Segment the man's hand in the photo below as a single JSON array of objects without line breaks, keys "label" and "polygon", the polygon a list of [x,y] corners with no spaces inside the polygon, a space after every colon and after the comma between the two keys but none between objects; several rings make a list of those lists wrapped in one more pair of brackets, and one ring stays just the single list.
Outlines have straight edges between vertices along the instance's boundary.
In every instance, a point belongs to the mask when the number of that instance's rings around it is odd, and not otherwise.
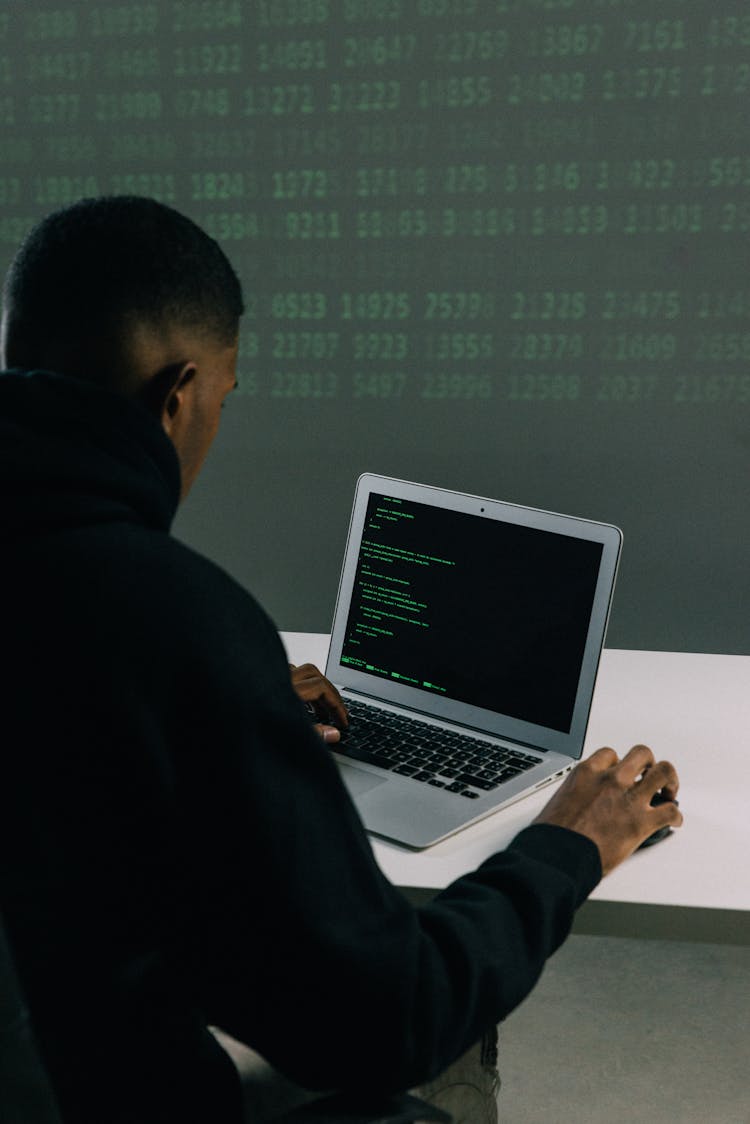
[{"label": "man's hand", "polygon": [[308,663],[300,666],[290,665],[291,678],[294,689],[316,719],[316,728],[326,743],[337,742],[340,738],[340,729],[348,727],[348,715],[344,702],[334,685],[313,665]]},{"label": "man's hand", "polygon": [[[649,836],[662,826],[680,826],[684,818],[675,803],[679,782],[675,768],[668,762],[655,763],[654,755],[648,747],[638,744],[621,761],[612,748],[601,748],[577,766],[568,776],[534,822],[553,824],[571,829],[587,836],[595,842],[600,852],[603,873],[607,874],[634,851]],[[655,793],[662,791],[667,799],[666,803],[651,808],[650,802]]]}]

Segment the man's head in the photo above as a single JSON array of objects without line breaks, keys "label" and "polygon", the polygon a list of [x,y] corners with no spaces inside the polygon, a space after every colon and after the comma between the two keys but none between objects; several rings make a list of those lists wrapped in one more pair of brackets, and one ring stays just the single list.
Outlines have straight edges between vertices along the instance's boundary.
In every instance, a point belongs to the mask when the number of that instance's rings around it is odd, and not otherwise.
[{"label": "man's head", "polygon": [[0,348],[0,366],[40,368],[98,383],[144,403],[159,419],[175,445],[182,467],[183,495],[188,491],[216,432],[221,402],[235,384],[238,329],[243,307],[240,283],[220,246],[188,218],[156,201],[137,197],[110,197],[81,201],[51,215],[33,229],[17,253],[6,280]]}]

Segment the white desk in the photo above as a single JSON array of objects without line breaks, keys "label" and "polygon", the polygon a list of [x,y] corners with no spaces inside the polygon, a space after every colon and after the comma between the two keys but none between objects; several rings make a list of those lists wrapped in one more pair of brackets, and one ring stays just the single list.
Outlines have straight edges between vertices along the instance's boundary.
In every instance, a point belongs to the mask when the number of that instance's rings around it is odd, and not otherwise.
[{"label": "white desk", "polygon": [[[610,745],[621,754],[639,741],[649,745],[658,757],[674,761],[681,778],[680,802],[686,818],[682,828],[660,844],[632,856],[599,885],[577,916],[575,932],[750,944],[750,657],[619,650],[604,650],[584,751],[586,755],[601,745]],[[373,839],[375,857],[390,880],[420,902],[503,847],[543,806],[553,789],[549,787],[424,851],[416,852]],[[309,633],[282,633],[291,663],[312,662],[324,670],[329,636]]]}]

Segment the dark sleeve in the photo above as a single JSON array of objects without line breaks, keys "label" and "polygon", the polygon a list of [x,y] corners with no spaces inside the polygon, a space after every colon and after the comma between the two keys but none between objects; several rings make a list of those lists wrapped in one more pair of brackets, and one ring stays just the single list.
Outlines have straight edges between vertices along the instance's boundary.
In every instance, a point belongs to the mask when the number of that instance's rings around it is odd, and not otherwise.
[{"label": "dark sleeve", "polygon": [[406,1089],[438,1073],[528,995],[548,957],[567,936],[576,909],[602,876],[597,848],[589,839],[561,828],[538,825],[523,830],[507,848],[443,891],[426,907],[415,909],[378,869],[366,835],[331,758],[291,688],[285,656],[274,630],[261,614],[242,610],[234,625],[251,631],[251,642],[236,633],[234,657],[223,670],[213,697],[215,712],[193,722],[192,733],[211,730],[210,747],[195,741],[185,759],[192,761],[192,815],[201,826],[191,855],[195,986],[207,1019],[248,1043],[291,1079],[311,1088],[358,1086],[376,1074],[383,1087]]}]

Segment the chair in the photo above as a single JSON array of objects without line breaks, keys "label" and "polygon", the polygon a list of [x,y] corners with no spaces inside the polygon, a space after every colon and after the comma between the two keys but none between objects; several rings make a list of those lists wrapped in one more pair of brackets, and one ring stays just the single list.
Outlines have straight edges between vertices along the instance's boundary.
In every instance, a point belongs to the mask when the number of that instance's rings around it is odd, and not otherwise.
[{"label": "chair", "polygon": [[2,922],[0,918],[0,1119],[5,1124],[62,1124],[61,1119],[47,1075],[38,1053],[28,1010],[21,991]]},{"label": "chair", "polygon": [[339,1096],[331,1097],[301,1107],[274,1120],[272,1124],[426,1124],[430,1123],[451,1124],[452,1118],[449,1114],[407,1094],[364,1102]]},{"label": "chair", "polygon": [[431,1123],[450,1124],[453,1118],[439,1108],[434,1108],[418,1098],[406,1095],[385,1097],[379,1100],[370,1099],[363,1103],[356,1098],[328,1097],[275,1118],[272,1124],[426,1124]]},{"label": "chair", "polygon": [[[0,1121],[4,1124],[63,1124],[52,1088],[37,1049],[28,1008],[23,996],[2,922],[0,917]],[[408,1095],[361,1100],[342,1096],[327,1097],[299,1108],[276,1119],[276,1124],[416,1124],[420,1122],[438,1122],[450,1124],[451,1116]]]}]

